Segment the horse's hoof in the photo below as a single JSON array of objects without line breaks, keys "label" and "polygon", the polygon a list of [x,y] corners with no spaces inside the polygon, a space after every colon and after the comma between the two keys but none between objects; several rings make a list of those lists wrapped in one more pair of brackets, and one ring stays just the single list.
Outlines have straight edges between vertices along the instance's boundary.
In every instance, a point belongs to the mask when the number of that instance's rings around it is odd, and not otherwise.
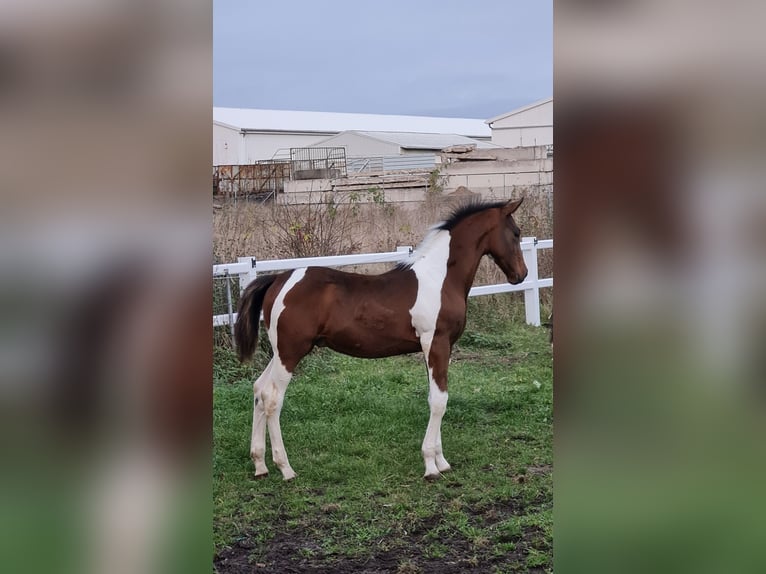
[{"label": "horse's hoof", "polygon": [[297,474],[291,469],[287,470],[289,471],[283,472],[283,480],[286,481],[290,481],[296,478]]},{"label": "horse's hoof", "polygon": [[259,480],[264,479],[268,477],[268,472],[260,474],[255,474],[254,476],[256,480]]},{"label": "horse's hoof", "polygon": [[429,482],[433,482],[437,481],[441,478],[441,474],[439,473],[435,473],[437,474],[424,475],[424,479]]}]

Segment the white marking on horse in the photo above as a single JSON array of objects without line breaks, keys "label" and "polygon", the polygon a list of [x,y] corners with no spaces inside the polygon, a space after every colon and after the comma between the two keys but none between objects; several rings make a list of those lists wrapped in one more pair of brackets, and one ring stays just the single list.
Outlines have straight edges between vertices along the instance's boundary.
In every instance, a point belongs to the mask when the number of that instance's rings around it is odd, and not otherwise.
[{"label": "white marking on horse", "polygon": [[267,368],[254,385],[255,402],[251,443],[251,452],[256,468],[256,476],[265,476],[268,472],[264,462],[265,444],[265,429],[267,424],[272,447],[272,455],[274,462],[281,472],[285,481],[297,476],[289,463],[281,434],[281,428],[279,419],[286,390],[292,376],[280,358],[278,348],[278,322],[285,308],[284,300],[287,294],[305,275],[306,267],[294,270],[278,294],[272,307],[268,335],[275,355]]},{"label": "white marking on horse", "polygon": [[441,423],[446,410],[448,399],[448,392],[440,390],[433,378],[433,369],[429,366],[428,370],[429,380],[429,392],[428,401],[430,409],[430,418],[422,445],[422,451],[424,459],[426,477],[438,477],[440,473],[450,469],[450,465],[443,456],[441,438]]},{"label": "white marking on horse", "polygon": [[447,262],[449,257],[451,236],[449,231],[436,229],[431,231],[415,254],[415,262],[410,266],[416,276],[418,284],[416,300],[410,311],[412,325],[420,339],[427,367],[429,380],[429,396],[430,418],[422,445],[426,477],[438,477],[440,472],[450,470],[450,465],[443,456],[441,441],[441,421],[446,411],[448,392],[440,390],[433,376],[433,367],[430,363],[430,351],[441,306],[442,287],[447,273]]},{"label": "white marking on horse", "polygon": [[410,311],[413,326],[424,347],[429,347],[436,327],[436,323],[441,307],[441,293],[443,284],[447,271],[447,262],[449,255],[451,237],[448,230],[436,230],[429,233],[421,246],[415,253],[415,261],[410,267],[415,273],[418,284],[416,299],[414,304]]},{"label": "white marking on horse", "polygon": [[277,326],[278,320],[285,308],[284,300],[287,294],[304,276],[307,270],[306,268],[300,268],[294,270],[280,291],[275,300],[271,312],[270,325],[268,331],[269,338],[274,349],[275,355],[278,356],[277,339]]}]

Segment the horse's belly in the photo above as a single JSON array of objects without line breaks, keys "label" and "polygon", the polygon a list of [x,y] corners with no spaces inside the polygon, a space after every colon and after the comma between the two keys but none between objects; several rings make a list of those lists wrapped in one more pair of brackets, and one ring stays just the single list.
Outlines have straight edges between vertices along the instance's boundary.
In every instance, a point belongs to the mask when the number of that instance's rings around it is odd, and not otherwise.
[{"label": "horse's belly", "polygon": [[366,347],[358,343],[352,344],[331,344],[328,342],[327,346],[338,352],[355,357],[364,358],[380,358],[405,354],[413,353],[421,351],[420,343],[405,343],[399,342],[388,345],[379,345],[375,347]]},{"label": "horse's belly", "polygon": [[377,358],[417,352],[421,350],[420,344],[413,334],[406,332],[398,333],[396,329],[381,330],[355,329],[351,328],[334,333],[330,336],[323,337],[317,344],[321,346],[327,346],[336,351],[352,356],[364,358]]}]

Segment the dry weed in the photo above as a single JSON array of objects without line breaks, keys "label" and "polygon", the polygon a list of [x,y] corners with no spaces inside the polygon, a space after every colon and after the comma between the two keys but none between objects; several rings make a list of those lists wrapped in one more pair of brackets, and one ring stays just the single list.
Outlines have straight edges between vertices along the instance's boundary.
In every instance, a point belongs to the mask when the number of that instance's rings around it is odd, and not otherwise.
[{"label": "dry weed", "polygon": [[[337,196],[326,194],[310,205],[286,205],[245,202],[226,204],[214,211],[213,250],[216,263],[236,261],[239,256],[254,256],[260,259],[267,259],[391,251],[400,246],[415,246],[422,240],[430,226],[447,216],[454,206],[447,199],[432,198],[414,208],[362,198],[343,198],[343,203]],[[547,239],[552,237],[553,225],[552,192],[548,189],[516,189],[515,197],[524,196],[524,202],[515,216],[523,235]],[[484,260],[479,267],[475,281],[476,285],[498,283],[504,280],[501,272],[490,261]],[[538,268],[541,277],[552,277],[553,258],[550,250],[539,251]],[[545,306],[550,304],[550,290],[543,290],[541,294]],[[380,272],[380,267],[360,267],[354,270],[365,272]]]}]

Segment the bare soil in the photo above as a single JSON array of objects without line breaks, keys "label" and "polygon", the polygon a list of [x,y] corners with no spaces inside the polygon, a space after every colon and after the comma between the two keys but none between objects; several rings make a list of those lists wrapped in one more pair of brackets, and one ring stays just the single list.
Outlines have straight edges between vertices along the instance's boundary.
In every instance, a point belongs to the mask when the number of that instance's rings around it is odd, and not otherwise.
[{"label": "bare soil", "polygon": [[[529,549],[551,552],[543,531],[535,527],[524,529],[517,536],[498,533],[499,541],[513,543],[516,548],[499,556],[491,551],[491,544],[479,545],[455,532],[439,540],[447,549],[441,557],[427,556],[425,537],[427,533],[439,527],[440,517],[432,516],[412,528],[405,537],[382,541],[378,545],[385,550],[371,549],[371,553],[364,557],[351,557],[323,552],[320,545],[302,530],[285,530],[276,534],[269,544],[266,553],[254,558],[255,544],[251,538],[245,537],[217,554],[214,559],[215,572],[219,574],[302,574],[306,573],[325,574],[337,573],[372,574],[392,573],[403,574],[457,574],[468,571],[479,573],[502,572],[545,572],[546,568],[528,567],[526,560]],[[486,528],[514,515],[522,514],[529,510],[513,502],[495,505],[472,513],[474,518]],[[532,502],[531,506],[538,506],[547,502],[541,500]]]}]

